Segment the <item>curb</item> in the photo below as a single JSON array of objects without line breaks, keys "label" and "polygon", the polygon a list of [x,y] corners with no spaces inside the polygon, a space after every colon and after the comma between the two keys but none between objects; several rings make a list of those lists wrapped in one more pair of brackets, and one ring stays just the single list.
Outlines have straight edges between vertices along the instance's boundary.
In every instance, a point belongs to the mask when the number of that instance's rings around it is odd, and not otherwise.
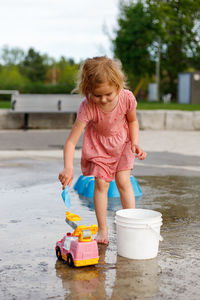
[{"label": "curb", "polygon": [[138,122],[139,120],[140,129],[147,130],[184,130],[182,131],[189,130],[187,131],[196,130],[200,130],[200,111],[193,111],[167,110],[138,110],[137,112]]},{"label": "curb", "polygon": [[[138,110],[137,115],[140,127],[140,129],[145,130],[196,130],[200,130],[200,111],[192,111],[170,110]],[[45,113],[40,114],[34,113],[29,115],[29,129],[62,129],[71,128],[74,122],[76,114],[72,113],[64,113],[60,114],[52,113],[53,114]],[[14,113],[10,110],[0,109],[0,130],[5,129],[23,129],[24,125],[24,113]]]}]

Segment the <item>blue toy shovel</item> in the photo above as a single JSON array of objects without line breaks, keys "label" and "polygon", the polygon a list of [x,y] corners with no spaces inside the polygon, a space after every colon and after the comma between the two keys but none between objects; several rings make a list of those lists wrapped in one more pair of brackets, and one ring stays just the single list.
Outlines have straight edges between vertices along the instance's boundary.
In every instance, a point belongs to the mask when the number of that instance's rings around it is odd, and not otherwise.
[{"label": "blue toy shovel", "polygon": [[67,207],[68,208],[72,207],[71,206],[71,202],[69,194],[68,186],[66,186],[61,195],[65,204]]}]

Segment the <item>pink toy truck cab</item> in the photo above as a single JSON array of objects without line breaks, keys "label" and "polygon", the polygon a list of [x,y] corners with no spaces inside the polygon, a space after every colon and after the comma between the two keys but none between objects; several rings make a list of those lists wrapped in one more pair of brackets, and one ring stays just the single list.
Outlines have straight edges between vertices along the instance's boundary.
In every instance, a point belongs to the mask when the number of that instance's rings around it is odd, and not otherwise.
[{"label": "pink toy truck cab", "polygon": [[73,221],[80,221],[81,219],[79,216],[69,212],[66,212],[66,221],[71,227],[75,229],[73,233],[68,232],[64,237],[64,238],[57,242],[55,247],[57,258],[61,260],[67,261],[68,265],[72,267],[74,266],[77,267],[97,264],[99,260],[97,241],[94,239],[92,239],[92,235],[97,233],[98,229],[98,226],[94,224],[90,226],[86,226],[82,225],[77,226]]},{"label": "pink toy truck cab", "polygon": [[96,240],[93,240],[85,242],[83,241],[79,241],[78,237],[74,236],[70,233],[67,233],[64,237],[64,238],[57,242],[56,245],[56,254],[58,259],[67,261],[68,265],[72,267],[74,266],[77,267],[89,265],[93,265],[98,263],[99,257],[98,252],[98,248]]}]

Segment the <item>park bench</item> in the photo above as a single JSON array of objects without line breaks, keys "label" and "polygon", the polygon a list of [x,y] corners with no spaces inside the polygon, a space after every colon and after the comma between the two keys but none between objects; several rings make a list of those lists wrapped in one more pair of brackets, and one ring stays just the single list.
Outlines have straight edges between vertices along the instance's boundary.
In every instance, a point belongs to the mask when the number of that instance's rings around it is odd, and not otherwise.
[{"label": "park bench", "polygon": [[79,95],[75,94],[20,94],[16,92],[12,93],[11,100],[11,111],[14,113],[24,113],[24,129],[28,129],[28,120],[30,114],[51,113],[59,113],[57,114],[66,113],[77,113],[78,110],[83,97]]}]

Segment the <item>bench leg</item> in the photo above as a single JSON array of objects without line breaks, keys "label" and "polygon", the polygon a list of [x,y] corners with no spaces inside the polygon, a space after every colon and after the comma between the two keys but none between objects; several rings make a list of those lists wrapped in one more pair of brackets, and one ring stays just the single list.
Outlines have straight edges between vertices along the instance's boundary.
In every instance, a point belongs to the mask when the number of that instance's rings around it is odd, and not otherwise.
[{"label": "bench leg", "polygon": [[28,123],[29,115],[30,114],[26,113],[24,115],[24,130],[28,130]]}]

